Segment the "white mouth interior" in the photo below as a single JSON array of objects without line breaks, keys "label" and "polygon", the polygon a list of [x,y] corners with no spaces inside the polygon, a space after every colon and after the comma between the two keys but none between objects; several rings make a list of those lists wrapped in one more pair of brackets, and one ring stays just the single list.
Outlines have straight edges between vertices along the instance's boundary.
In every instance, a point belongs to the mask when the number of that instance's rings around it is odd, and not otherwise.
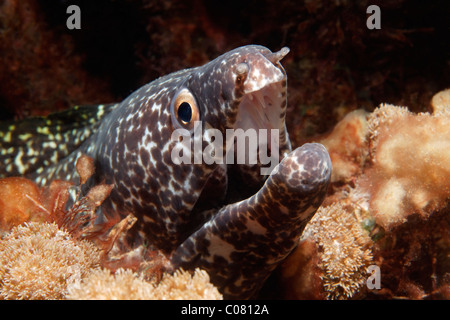
[{"label": "white mouth interior", "polygon": [[[280,118],[282,110],[282,105],[285,98],[282,93],[285,89],[279,81],[267,85],[259,90],[247,93],[243,98],[240,104],[236,122],[233,129],[242,129],[246,131],[249,129],[254,129],[258,136],[258,149],[265,146],[261,144],[261,135],[265,133],[259,129],[267,129],[266,139],[268,146],[268,150],[279,150],[279,139],[271,139],[271,129],[276,129],[280,135],[282,130],[284,130],[284,119]],[[257,153],[247,152],[245,164],[255,164]]]}]

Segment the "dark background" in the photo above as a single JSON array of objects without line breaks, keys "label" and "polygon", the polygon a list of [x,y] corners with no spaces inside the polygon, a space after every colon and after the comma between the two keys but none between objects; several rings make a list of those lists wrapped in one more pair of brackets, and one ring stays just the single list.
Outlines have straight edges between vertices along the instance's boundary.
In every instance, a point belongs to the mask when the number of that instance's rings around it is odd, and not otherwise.
[{"label": "dark background", "polygon": [[[302,143],[303,139],[326,132],[349,111],[359,108],[371,110],[383,102],[407,106],[414,112],[429,110],[429,102],[433,94],[450,86],[450,13],[448,0],[434,1],[403,0],[373,1],[317,0],[290,1],[270,0],[231,1],[185,0],[122,0],[70,1],[0,0],[0,119],[18,119],[34,115],[43,115],[78,104],[106,103],[120,101],[140,86],[160,76],[176,70],[199,65],[233,48],[247,44],[261,44],[275,51],[286,45],[292,50],[283,62],[288,74],[288,126],[294,145]],[[381,8],[381,30],[367,30],[366,25],[366,9],[373,3]],[[81,10],[81,30],[67,30],[67,6],[77,4]]]}]

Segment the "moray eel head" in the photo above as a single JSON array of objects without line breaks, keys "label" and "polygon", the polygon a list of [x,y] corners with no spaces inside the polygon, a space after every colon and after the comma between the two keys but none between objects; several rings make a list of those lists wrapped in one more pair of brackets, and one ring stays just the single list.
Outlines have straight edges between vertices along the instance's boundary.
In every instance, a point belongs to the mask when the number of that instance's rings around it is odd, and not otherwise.
[{"label": "moray eel head", "polygon": [[[141,221],[143,234],[165,252],[171,252],[196,229],[208,220],[217,208],[231,202],[242,199],[259,188],[281,158],[292,150],[285,125],[287,78],[280,61],[288,52],[286,47],[275,53],[262,46],[251,45],[235,49],[200,67],[180,71],[158,79],[139,90],[122,104],[127,104],[128,112],[114,118],[119,118],[119,134],[113,124],[99,137],[98,144],[109,145],[116,141],[122,141],[113,158],[130,158],[130,163],[122,163],[123,168],[114,172],[105,172],[106,176],[112,176],[119,188],[113,190],[111,197],[114,203],[134,213]],[[137,175],[144,183],[130,179],[128,167],[137,162],[149,165],[139,171]],[[106,148],[98,153],[97,159],[105,158],[105,167],[117,168],[119,164],[108,165],[106,159],[108,152]],[[144,184],[145,190],[135,196],[132,190],[137,187],[124,182]],[[137,135],[135,131],[120,130],[132,126],[148,131]],[[233,185],[249,186],[244,193]],[[126,151],[141,149],[131,157]],[[213,142],[213,153],[206,152]],[[139,116],[132,116],[135,109]],[[145,102],[136,105],[136,100]],[[212,155],[208,160],[205,155]]]}]

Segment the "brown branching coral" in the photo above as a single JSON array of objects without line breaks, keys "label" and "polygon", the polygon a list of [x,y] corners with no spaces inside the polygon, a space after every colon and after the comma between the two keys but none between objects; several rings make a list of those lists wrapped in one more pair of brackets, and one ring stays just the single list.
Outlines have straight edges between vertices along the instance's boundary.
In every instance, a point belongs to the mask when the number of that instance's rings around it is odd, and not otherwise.
[{"label": "brown branching coral", "polygon": [[166,274],[158,284],[145,281],[142,277],[128,270],[119,269],[113,275],[109,270],[103,269],[91,273],[83,282],[74,284],[69,287],[69,292],[68,299],[81,299],[85,300],[89,299],[116,300],[202,300],[204,299],[213,300],[223,299],[217,288],[210,283],[208,274],[200,269],[196,269],[193,275],[183,270],[179,270],[172,275]]},{"label": "brown branching coral", "polygon": [[0,240],[0,297],[7,299],[63,299],[67,291],[68,284],[79,282],[94,269],[99,267],[100,261],[100,252],[94,245],[86,241],[77,241],[66,231],[59,228],[54,224],[32,222],[12,229],[10,233]]},{"label": "brown branching coral", "polygon": [[40,200],[40,190],[32,181],[19,177],[9,177],[11,178],[0,179],[0,232],[4,232],[9,230],[13,227],[21,224],[27,221],[43,220],[45,215],[43,211],[37,204]]}]

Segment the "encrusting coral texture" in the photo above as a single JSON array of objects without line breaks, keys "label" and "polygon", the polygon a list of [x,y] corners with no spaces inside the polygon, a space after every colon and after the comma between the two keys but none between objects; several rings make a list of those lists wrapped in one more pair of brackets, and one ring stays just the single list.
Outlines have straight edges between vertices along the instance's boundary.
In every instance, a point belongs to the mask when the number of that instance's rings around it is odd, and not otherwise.
[{"label": "encrusting coral texture", "polygon": [[[366,296],[388,298],[449,298],[450,281],[449,228],[450,224],[448,210],[450,194],[450,118],[449,89],[434,95],[432,102],[433,113],[412,113],[407,108],[383,104],[370,114],[359,110],[349,114],[335,128],[331,134],[322,141],[329,151],[333,164],[334,175],[330,193],[316,214],[306,227],[305,232],[297,249],[281,268],[281,281],[286,289],[286,297],[291,298],[341,299],[358,298]],[[368,291],[366,284],[368,277],[367,268],[371,265],[379,266],[381,273],[381,289]],[[307,279],[292,270],[312,275]],[[314,259],[318,261],[314,267],[310,264]]]},{"label": "encrusting coral texture", "polygon": [[365,285],[367,278],[367,267],[372,264],[372,254],[371,250],[372,242],[367,231],[362,228],[359,212],[357,207],[350,205],[344,206],[341,202],[337,202],[327,207],[323,207],[318,211],[305,230],[305,237],[310,237],[314,239],[318,245],[319,265],[323,273],[322,278],[325,295],[327,299],[346,298],[352,297]]},{"label": "encrusting coral texture", "polygon": [[172,275],[166,274],[160,282],[156,284],[145,280],[140,276],[130,270],[119,269],[113,274],[108,270],[104,269],[94,271],[81,283],[74,284],[69,286],[67,299],[98,300],[98,299],[107,300],[205,300],[203,299],[213,300],[222,299],[222,296],[214,285],[210,283],[208,274],[200,269],[196,269],[193,275],[183,270],[179,270]]},{"label": "encrusting coral texture", "polygon": [[327,149],[333,164],[333,169],[331,179],[332,182],[349,182],[350,179],[361,173],[363,165],[367,157],[368,151],[366,146],[367,142],[366,135],[368,131],[367,119],[368,113],[363,110],[356,110],[349,113],[336,125],[331,133],[324,139],[320,141]]},{"label": "encrusting coral texture", "polygon": [[385,228],[390,228],[403,222],[409,214],[416,213],[426,216],[447,205],[447,201],[450,196],[450,169],[449,165],[450,161],[450,113],[431,114],[427,113],[413,114],[406,109],[388,105],[382,105],[369,118],[369,130],[372,137],[371,151],[373,166],[365,172],[366,177],[361,182],[361,189],[370,191],[370,206],[378,223]]},{"label": "encrusting coral texture", "polygon": [[[34,219],[42,213],[36,206],[33,200],[40,198],[40,190],[32,181],[19,177],[9,177],[11,178],[0,179],[0,232],[11,229],[12,227]],[[14,202],[10,200],[14,198]]]},{"label": "encrusting coral texture", "polygon": [[62,299],[67,292],[67,286],[72,283],[78,282],[100,265],[100,251],[91,243],[87,241],[77,241],[67,232],[60,229],[54,224],[32,222],[13,228],[0,242],[0,297],[7,299]]},{"label": "encrusting coral texture", "polygon": [[[368,274],[367,267],[372,264],[372,241],[367,231],[363,229],[362,222],[365,218],[359,207],[352,204],[345,204],[342,200],[327,206],[321,207],[306,227],[298,248],[285,264],[281,272],[283,278],[289,279],[283,283],[288,298],[327,299],[347,299],[355,296],[365,285]],[[292,274],[292,268],[299,270],[303,275]],[[317,261],[310,265],[310,259]],[[305,260],[305,253],[310,258]],[[303,274],[310,274],[304,277]]]}]

